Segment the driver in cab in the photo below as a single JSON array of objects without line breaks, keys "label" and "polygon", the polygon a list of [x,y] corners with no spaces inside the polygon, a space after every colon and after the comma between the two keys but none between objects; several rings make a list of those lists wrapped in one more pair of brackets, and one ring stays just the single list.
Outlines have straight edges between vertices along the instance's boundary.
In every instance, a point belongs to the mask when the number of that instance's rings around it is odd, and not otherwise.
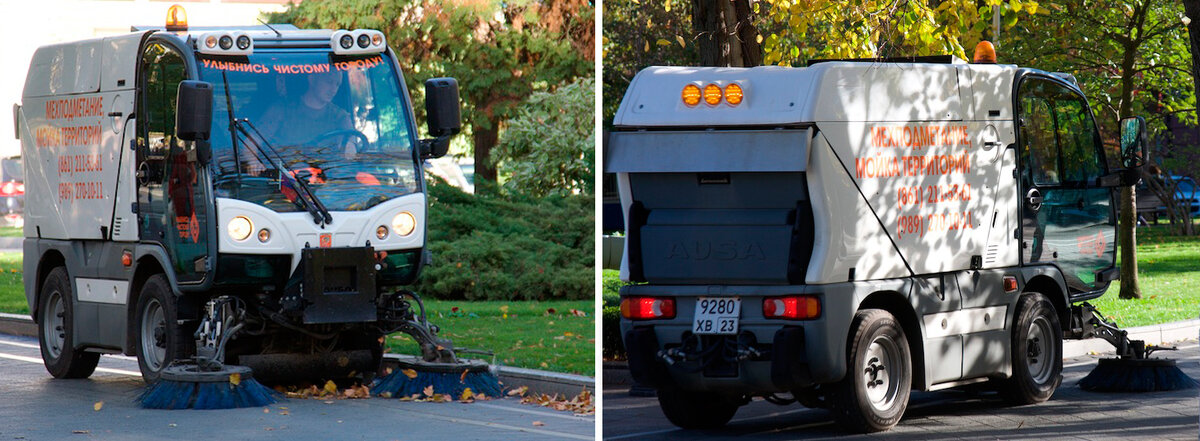
[{"label": "driver in cab", "polygon": [[[355,143],[345,137],[334,136],[324,137],[327,133],[354,129],[350,114],[332,102],[344,81],[341,72],[334,72],[311,74],[307,76],[307,90],[297,98],[278,101],[264,112],[258,125],[263,135],[278,149],[286,164],[299,157],[323,157],[327,159],[334,159],[340,156],[350,160],[357,154]],[[258,152],[247,152],[243,157],[248,173],[256,175],[261,174],[265,167],[260,161]],[[337,155],[328,149],[332,146],[342,149],[341,155]]]}]

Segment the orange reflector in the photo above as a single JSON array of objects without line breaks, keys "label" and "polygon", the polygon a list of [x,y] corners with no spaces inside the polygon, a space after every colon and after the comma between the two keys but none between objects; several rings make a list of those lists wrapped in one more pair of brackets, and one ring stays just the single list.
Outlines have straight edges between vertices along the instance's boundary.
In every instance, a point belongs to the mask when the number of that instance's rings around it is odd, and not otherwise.
[{"label": "orange reflector", "polygon": [[127,267],[131,266],[133,262],[132,255],[131,251],[124,251],[122,255],[121,260],[123,266]]},{"label": "orange reflector", "polygon": [[666,297],[626,297],[621,299],[620,305],[620,309],[622,317],[632,320],[661,319],[670,319],[675,317],[675,302],[674,298]]},{"label": "orange reflector", "polygon": [[1016,278],[1013,276],[1004,276],[1003,281],[1003,288],[1006,293],[1010,293],[1018,291],[1018,286]]},{"label": "orange reflector", "polygon": [[166,20],[166,30],[174,32],[177,31],[185,31],[188,29],[187,14],[184,8],[177,4],[171,6],[168,10]]},{"label": "orange reflector", "polygon": [[683,89],[681,93],[681,97],[684,104],[690,107],[696,106],[700,102],[701,96],[701,91],[699,87],[693,84],[688,84]]},{"label": "orange reflector", "polygon": [[800,295],[802,296],[768,297],[763,299],[763,317],[770,318],[791,319],[795,320],[814,319],[820,317],[821,308],[820,301],[816,296]]},{"label": "orange reflector", "polygon": [[725,87],[724,96],[726,102],[732,106],[736,106],[742,102],[743,98],[743,91],[739,84],[731,83]]},{"label": "orange reflector", "polygon": [[713,106],[717,105],[721,102],[722,96],[722,89],[716,84],[711,83],[705,86],[703,96],[704,96],[704,100],[708,105]]},{"label": "orange reflector", "polygon": [[973,60],[974,63],[983,64],[993,64],[997,63],[997,58],[994,46],[988,41],[984,40],[979,42],[976,46],[974,51]]}]

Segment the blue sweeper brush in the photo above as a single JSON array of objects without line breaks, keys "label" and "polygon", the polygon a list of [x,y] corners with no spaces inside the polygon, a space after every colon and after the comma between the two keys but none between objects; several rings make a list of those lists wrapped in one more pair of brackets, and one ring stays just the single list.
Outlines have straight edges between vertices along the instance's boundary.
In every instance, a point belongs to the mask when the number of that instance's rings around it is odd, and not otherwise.
[{"label": "blue sweeper brush", "polygon": [[251,369],[245,366],[227,365],[215,365],[205,366],[192,362],[171,365],[163,370],[159,381],[149,386],[138,398],[141,407],[152,409],[223,409],[253,407],[260,407],[277,402],[277,393],[253,379]]},{"label": "blue sweeper brush", "polygon": [[448,395],[456,399],[462,395],[466,389],[470,389],[473,395],[482,395],[490,397],[502,397],[502,387],[497,376],[490,371],[488,364],[476,361],[463,360],[453,363],[426,362],[415,360],[404,360],[399,362],[399,367],[387,375],[376,380],[371,389],[372,395],[397,398],[417,396],[426,396],[426,388],[431,387],[433,394]]}]

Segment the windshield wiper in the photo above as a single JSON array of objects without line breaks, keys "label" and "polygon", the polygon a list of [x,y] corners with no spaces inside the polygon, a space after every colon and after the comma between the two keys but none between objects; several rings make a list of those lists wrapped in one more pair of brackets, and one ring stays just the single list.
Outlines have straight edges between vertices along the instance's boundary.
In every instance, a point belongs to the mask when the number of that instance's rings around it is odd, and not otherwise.
[{"label": "windshield wiper", "polygon": [[[265,159],[267,163],[278,171],[282,187],[286,183],[296,183],[296,193],[304,200],[307,210],[313,215],[315,223],[332,223],[332,217],[329,211],[306,183],[301,179],[296,178],[286,167],[282,161],[282,156],[270,144],[267,140],[249,120],[244,118],[239,120],[235,119],[233,123],[236,130],[244,136]],[[253,136],[246,127],[250,128],[254,132]],[[254,134],[261,142],[256,140]]]},{"label": "windshield wiper", "polygon": [[[314,223],[332,223],[332,217],[330,213],[306,184],[300,179],[296,179],[286,168],[282,162],[282,158],[261,133],[248,119],[237,120],[235,114],[226,73],[221,71],[227,104],[227,114],[230,130],[232,136],[234,157],[237,164],[236,168],[237,184],[240,189],[241,181],[241,162],[238,143],[240,133],[244,135],[258,152],[250,151],[261,161],[273,166],[279,174],[281,187],[286,182],[294,182],[300,191],[293,190],[300,198],[302,205],[314,218]],[[259,143],[242,125],[250,126],[263,142]],[[271,158],[264,148],[275,154],[276,158]],[[263,161],[260,154],[267,160]]]}]

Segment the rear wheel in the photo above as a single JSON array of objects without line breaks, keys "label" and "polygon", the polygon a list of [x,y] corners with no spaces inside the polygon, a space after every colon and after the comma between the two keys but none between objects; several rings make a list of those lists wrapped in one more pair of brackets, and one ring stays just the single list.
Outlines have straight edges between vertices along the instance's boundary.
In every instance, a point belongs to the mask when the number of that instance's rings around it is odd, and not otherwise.
[{"label": "rear wheel", "polygon": [[849,344],[847,376],[835,385],[829,397],[830,404],[838,422],[844,429],[856,432],[876,432],[889,429],[898,423],[906,409],[911,389],[911,356],[905,335],[901,326],[889,312],[877,309],[865,309],[856,314],[851,327],[852,332]]},{"label": "rear wheel", "polygon": [[1002,382],[999,391],[1004,398],[1011,403],[1020,405],[1044,402],[1050,398],[1062,381],[1062,332],[1057,315],[1053,306],[1045,296],[1039,293],[1027,293],[1018,301],[1011,346],[1012,376]]},{"label": "rear wheel", "polygon": [[739,405],[717,394],[709,393],[684,391],[676,389],[660,389],[658,393],[660,407],[670,422],[681,428],[688,429],[710,429],[722,427],[729,421],[736,412]]},{"label": "rear wheel", "polygon": [[56,378],[87,378],[93,373],[98,363],[100,354],[79,350],[74,347],[73,329],[74,325],[73,296],[70,280],[64,267],[57,267],[50,271],[45,280],[39,297],[40,301],[38,316],[39,340],[43,361],[49,373]]},{"label": "rear wheel", "polygon": [[180,317],[178,311],[177,298],[171,291],[165,276],[160,273],[149,278],[143,286],[137,306],[136,327],[138,340],[136,345],[139,368],[146,382],[151,383],[158,381],[162,370],[175,360],[189,357],[194,353],[195,343],[192,334],[185,331],[179,323]]}]

